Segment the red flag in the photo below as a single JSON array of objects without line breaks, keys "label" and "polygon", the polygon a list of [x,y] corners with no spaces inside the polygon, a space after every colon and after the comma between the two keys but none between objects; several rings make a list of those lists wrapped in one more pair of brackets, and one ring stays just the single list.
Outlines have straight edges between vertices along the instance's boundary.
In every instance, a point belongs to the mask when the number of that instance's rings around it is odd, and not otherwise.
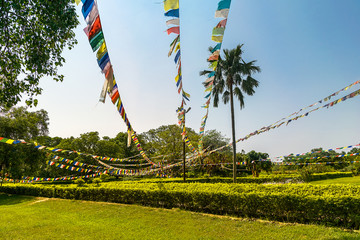
[{"label": "red flag", "polygon": [[217,25],[216,28],[225,28],[227,21],[227,19],[225,19],[221,20]]},{"label": "red flag", "polygon": [[171,33],[179,34],[180,33],[180,29],[178,25],[177,27],[172,27],[166,30],[169,36],[170,32]]}]

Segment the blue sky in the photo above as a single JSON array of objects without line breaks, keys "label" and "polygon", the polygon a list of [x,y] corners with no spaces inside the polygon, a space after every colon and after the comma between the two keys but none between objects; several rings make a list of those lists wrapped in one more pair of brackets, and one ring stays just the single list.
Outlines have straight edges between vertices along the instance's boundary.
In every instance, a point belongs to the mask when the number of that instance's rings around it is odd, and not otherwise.
[{"label": "blue sky", "polygon": [[[327,96],[360,79],[360,33],[359,29],[360,15],[360,2],[356,0],[233,0],[224,37],[223,48],[230,49],[241,43],[243,47],[245,61],[257,60],[262,72],[253,76],[261,82],[255,96],[245,98],[245,109],[240,111],[239,105],[235,104],[236,114],[236,137],[240,138],[262,127],[273,123],[282,118]],[[180,102],[175,85],[176,68],[172,57],[167,57],[169,45],[176,35],[167,36],[163,5],[160,0],[138,0],[134,1],[98,0],[99,9],[104,33],[121,97],[133,128],[139,133],[164,125],[177,123],[176,110]],[[113,137],[120,131],[126,131],[126,126],[109,99],[103,104],[98,101],[104,78],[100,71],[83,29],[86,25],[77,6],[81,24],[76,30],[76,37],[79,43],[73,50],[64,52],[66,63],[59,71],[66,76],[63,83],[57,83],[47,78],[42,80],[43,93],[39,98],[39,107],[49,111],[50,123],[50,136],[69,137],[92,131],[99,131],[100,135]],[[288,125],[254,137],[237,144],[237,150],[268,152],[272,157],[293,153],[302,153],[316,147],[333,148],[359,143],[360,96],[328,109],[322,109]],[[205,78],[199,76],[199,71],[207,68],[208,47],[216,44],[210,40],[212,29],[220,19],[213,18],[219,0],[180,0],[180,22],[183,82],[184,89],[192,95],[189,105],[192,109],[187,115],[187,126],[199,131],[201,119],[205,112],[200,106],[205,102],[204,89],[201,83]],[[231,130],[229,105],[220,104],[219,108],[211,107],[206,129],[216,129],[230,138]],[[341,97],[360,88],[356,86],[337,97]]]}]

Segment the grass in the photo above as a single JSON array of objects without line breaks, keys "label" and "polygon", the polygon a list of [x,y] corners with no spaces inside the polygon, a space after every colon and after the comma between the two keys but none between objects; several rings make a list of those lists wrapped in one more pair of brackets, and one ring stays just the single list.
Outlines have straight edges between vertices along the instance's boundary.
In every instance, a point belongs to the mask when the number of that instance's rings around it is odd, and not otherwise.
[{"label": "grass", "polygon": [[360,176],[357,176],[353,177],[346,177],[342,178],[328,179],[324,180],[314,181],[308,182],[311,184],[321,185],[338,184],[345,184],[356,185],[360,185]]},{"label": "grass", "polygon": [[144,207],[133,205],[112,204],[99,202],[89,202],[69,200],[40,198],[0,194],[0,239],[145,239],[258,239],[360,239],[360,232],[347,232],[340,229],[314,225],[288,224],[262,221],[201,214],[174,209],[170,210]]}]

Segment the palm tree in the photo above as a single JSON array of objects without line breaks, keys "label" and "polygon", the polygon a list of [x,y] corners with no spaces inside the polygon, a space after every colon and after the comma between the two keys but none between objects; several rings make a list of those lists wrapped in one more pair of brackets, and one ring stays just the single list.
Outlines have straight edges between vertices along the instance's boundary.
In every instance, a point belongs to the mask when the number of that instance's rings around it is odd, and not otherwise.
[{"label": "palm tree", "polygon": [[[242,58],[242,49],[243,43],[234,49],[229,50],[225,49],[224,51],[224,59],[219,57],[215,78],[213,84],[212,95],[214,99],[213,103],[214,107],[218,107],[220,96],[221,96],[224,104],[226,104],[230,101],[231,112],[232,134],[233,156],[233,181],[236,182],[236,153],[235,130],[234,99],[234,95],[240,103],[240,109],[245,108],[244,98],[244,94],[251,96],[255,93],[254,88],[258,87],[259,83],[257,80],[252,77],[252,74],[257,73],[261,71],[260,67],[255,65],[256,60],[248,62],[245,62]],[[200,75],[204,75],[209,73],[212,71],[206,70],[200,72]],[[212,47],[208,48],[212,53]],[[205,87],[210,83],[204,83]]]}]

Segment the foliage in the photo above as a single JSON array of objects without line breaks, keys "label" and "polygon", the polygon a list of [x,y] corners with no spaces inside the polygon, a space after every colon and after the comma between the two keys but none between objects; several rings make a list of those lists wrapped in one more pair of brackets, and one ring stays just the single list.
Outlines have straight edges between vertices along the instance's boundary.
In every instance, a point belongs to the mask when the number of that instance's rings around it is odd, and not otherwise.
[{"label": "foliage", "polygon": [[273,185],[243,184],[226,184],[220,183],[214,184],[194,183],[190,184],[176,183],[161,184],[157,183],[124,183],[119,182],[105,187],[90,187],[86,188],[32,185],[7,184],[0,187],[0,191],[7,193],[48,197],[54,197],[95,201],[104,201],[131,204],[139,204],[148,206],[170,208],[178,208],[209,213],[261,218],[272,220],[306,223],[322,223],[327,225],[358,229],[360,225],[360,208],[359,201],[360,187],[343,185],[326,185],[291,184]]},{"label": "foliage", "polygon": [[246,163],[246,168],[252,172],[253,177],[258,177],[262,170],[266,171],[267,173],[271,172],[272,167],[272,163],[269,161],[267,161],[267,158],[270,156],[266,153],[257,152],[253,150],[246,154],[244,158]]},{"label": "foliage", "polygon": [[[171,155],[166,158],[172,162],[182,159],[183,153],[183,142],[181,137],[182,129],[177,125],[163,125],[156,129],[152,129],[142,134],[147,149],[150,154],[165,155]],[[198,142],[199,137],[192,128],[187,128],[187,135],[192,142]]]},{"label": "foliage", "polygon": [[[156,209],[133,205],[122,205],[97,202],[90,202],[55,199],[44,199],[40,201],[34,197],[28,197],[16,195],[0,194],[0,205],[1,209],[0,222],[0,239],[114,239],[131,240],[135,239],[154,240],[183,239],[217,239],[228,240],[233,239],[262,240],[275,239],[279,240],[298,239],[357,239],[360,234],[339,229],[315,225],[287,224],[249,219],[238,219],[231,217],[219,217],[175,209]],[[218,230],[221,225],[221,231]]]},{"label": "foliage", "polygon": [[[232,90],[240,103],[241,110],[245,105],[244,98],[245,98],[244,93],[250,96],[252,96],[255,92],[254,88],[258,87],[259,82],[251,76],[253,74],[261,71],[260,67],[255,65],[256,60],[245,62],[242,57],[243,52],[242,48],[243,44],[233,49],[229,50],[225,49],[224,51],[224,58],[219,57],[214,83],[212,94],[214,97],[214,107],[218,107],[219,100],[221,94],[224,104],[228,103],[232,94]],[[206,70],[201,72],[200,71],[200,75],[207,75],[212,71]],[[212,52],[212,47],[208,49]],[[208,86],[206,82],[205,84],[206,88]]]},{"label": "foliage", "polygon": [[77,185],[79,187],[83,187],[85,184],[85,180],[81,178],[78,179],[74,181]]},{"label": "foliage", "polygon": [[42,90],[39,86],[39,80],[45,76],[49,76],[58,81],[62,81],[64,76],[57,73],[59,66],[62,66],[65,60],[61,55],[63,51],[66,47],[70,49],[77,43],[73,30],[78,24],[77,15],[72,0],[59,0],[55,1],[43,0],[3,0],[0,4],[0,94],[0,109],[11,107],[20,102],[22,94],[26,94],[30,97],[25,101],[29,105],[37,105],[37,101],[34,96],[41,94]]},{"label": "foliage", "polygon": [[[23,139],[27,141],[48,134],[48,115],[45,110],[41,110],[34,112],[30,112],[24,107],[19,108],[13,108],[7,111],[3,112],[2,116],[0,116],[0,136],[7,136],[14,139]],[[21,144],[15,145],[10,145],[2,143],[0,145],[0,168],[2,176],[7,173],[12,177],[17,179],[26,174],[40,174],[45,157],[45,153],[37,151],[33,146]]]},{"label": "foliage", "polygon": [[[222,135],[221,132],[220,132],[216,130],[210,130],[206,131],[204,136],[203,139],[203,143],[204,149],[206,149],[210,151],[218,148],[228,144],[230,141],[230,139]],[[230,153],[230,148],[228,148],[224,150]]]},{"label": "foliage", "polygon": [[95,184],[96,187],[99,187],[101,182],[102,182],[101,179],[97,178],[96,178],[92,180],[92,183]]},{"label": "foliage", "polygon": [[[208,87],[213,83],[212,92],[214,107],[218,107],[219,97],[221,96],[224,104],[230,103],[231,114],[232,134],[233,168],[233,177],[235,183],[237,169],[236,166],[236,153],[235,130],[234,95],[240,103],[240,109],[244,108],[245,104],[244,99],[245,98],[244,94],[251,96],[255,93],[255,89],[260,83],[252,77],[252,74],[257,73],[261,71],[260,67],[255,65],[255,61],[251,61],[247,63],[243,60],[242,55],[243,54],[242,47],[244,45],[239,45],[234,49],[230,50],[224,49],[224,58],[219,57],[214,80],[209,82],[204,82],[204,86]],[[206,75],[212,73],[212,71],[207,70],[200,72],[200,75]],[[208,51],[213,52],[213,48],[210,47]]]},{"label": "foliage", "polygon": [[26,141],[36,138],[40,136],[44,136],[48,134],[49,117],[47,111],[42,109],[34,112],[30,112],[24,107],[20,107],[16,108],[12,108],[2,112],[0,116],[0,136],[5,136],[9,138],[16,139],[22,139]]}]

